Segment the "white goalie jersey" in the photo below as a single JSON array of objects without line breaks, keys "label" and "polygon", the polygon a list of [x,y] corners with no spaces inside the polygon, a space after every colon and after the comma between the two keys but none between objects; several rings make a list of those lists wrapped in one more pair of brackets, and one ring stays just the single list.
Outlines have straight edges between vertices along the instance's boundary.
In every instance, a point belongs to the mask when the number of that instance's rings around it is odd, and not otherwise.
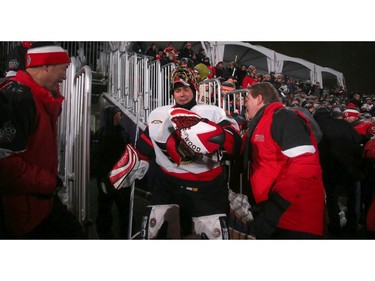
[{"label": "white goalie jersey", "polygon": [[[231,133],[226,128],[231,127],[235,132],[239,130],[237,122],[226,114],[224,110],[212,105],[199,104],[188,110],[171,106],[165,106],[158,108],[151,112],[148,123],[149,131],[149,135],[154,147],[157,164],[167,173],[179,178],[191,180],[209,180],[217,176],[221,169],[221,165],[220,161],[224,152],[223,150],[225,139],[225,135]],[[179,119],[184,121],[179,123]]]}]

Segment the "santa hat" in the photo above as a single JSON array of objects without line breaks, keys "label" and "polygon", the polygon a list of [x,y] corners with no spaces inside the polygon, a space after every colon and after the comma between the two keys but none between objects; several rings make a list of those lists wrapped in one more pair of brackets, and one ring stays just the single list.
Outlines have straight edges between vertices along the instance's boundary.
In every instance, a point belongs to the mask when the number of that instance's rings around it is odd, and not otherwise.
[{"label": "santa hat", "polygon": [[354,116],[354,117],[358,117],[360,116],[360,112],[355,108],[349,107],[349,103],[347,109],[346,108],[343,112],[343,118]]},{"label": "santa hat", "polygon": [[33,46],[27,51],[26,58],[26,68],[34,67],[44,65],[50,65],[63,64],[70,63],[70,58],[66,50],[59,46],[52,44],[45,46],[34,46],[37,44],[33,44]]}]

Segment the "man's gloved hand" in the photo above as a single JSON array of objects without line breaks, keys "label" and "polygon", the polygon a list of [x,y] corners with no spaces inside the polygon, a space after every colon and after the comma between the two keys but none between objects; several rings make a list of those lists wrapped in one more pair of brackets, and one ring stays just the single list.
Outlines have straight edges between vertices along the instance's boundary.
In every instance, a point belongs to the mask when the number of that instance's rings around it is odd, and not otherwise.
[{"label": "man's gloved hand", "polygon": [[257,239],[267,239],[271,237],[277,226],[280,219],[283,214],[288,208],[290,206],[290,202],[281,197],[277,192],[271,192],[269,195],[269,199],[261,202],[257,204],[250,208],[250,210],[254,218],[254,220],[249,223],[249,234]]}]

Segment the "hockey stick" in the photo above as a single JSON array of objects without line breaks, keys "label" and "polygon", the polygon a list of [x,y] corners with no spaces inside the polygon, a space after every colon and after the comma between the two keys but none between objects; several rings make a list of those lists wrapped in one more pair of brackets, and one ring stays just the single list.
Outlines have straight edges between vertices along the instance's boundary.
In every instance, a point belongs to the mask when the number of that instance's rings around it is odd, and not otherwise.
[{"label": "hockey stick", "polygon": [[[131,186],[131,190],[130,197],[129,202],[130,200],[129,211],[129,218],[128,235],[128,239],[132,239],[132,231],[133,215],[134,199],[135,185],[135,181],[134,181]],[[139,132],[140,106],[140,98],[142,97],[142,93],[138,93],[137,98],[138,99],[134,99],[134,107],[137,111],[136,116],[136,125],[135,134],[134,147],[136,147],[136,143],[138,139]]]}]

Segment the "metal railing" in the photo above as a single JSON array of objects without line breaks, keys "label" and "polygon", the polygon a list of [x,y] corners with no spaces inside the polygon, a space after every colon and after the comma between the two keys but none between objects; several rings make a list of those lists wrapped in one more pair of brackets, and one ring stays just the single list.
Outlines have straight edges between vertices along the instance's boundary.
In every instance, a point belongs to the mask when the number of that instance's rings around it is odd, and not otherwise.
[{"label": "metal railing", "polygon": [[77,62],[75,58],[72,58],[72,62],[67,72],[67,79],[62,83],[61,92],[65,99],[59,121],[59,129],[58,133],[59,147],[59,174],[62,178],[66,189],[60,193],[63,201],[74,214],[80,222],[84,225],[89,221],[89,207],[88,190],[90,182],[90,128],[92,77],[91,69],[87,66],[82,67],[76,74],[76,69]]}]

